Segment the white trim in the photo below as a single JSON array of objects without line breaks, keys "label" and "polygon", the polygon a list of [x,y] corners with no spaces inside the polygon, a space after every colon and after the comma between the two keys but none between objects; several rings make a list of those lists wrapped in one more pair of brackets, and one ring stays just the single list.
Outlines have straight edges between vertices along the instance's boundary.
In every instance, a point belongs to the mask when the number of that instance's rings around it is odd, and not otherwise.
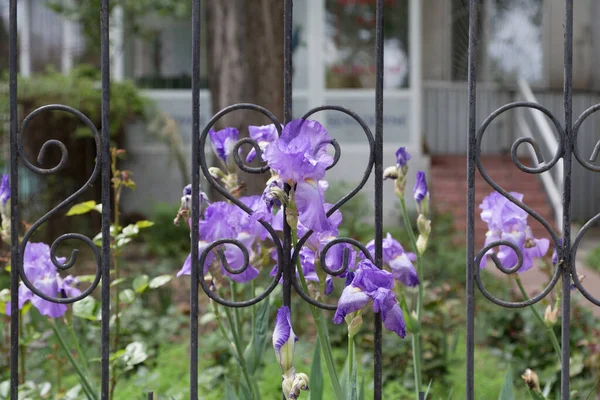
[{"label": "white trim", "polygon": [[17,3],[20,8],[17,15],[18,19],[20,49],[19,50],[19,73],[24,77],[29,77],[32,71],[31,54],[31,42],[32,20],[32,0],[24,0]]},{"label": "white trim", "polygon": [[[74,41],[76,33],[75,25],[70,19],[66,17],[62,19],[62,41],[61,64],[61,71],[65,74],[69,73],[72,69],[74,64],[73,59],[74,59],[73,55],[75,43]],[[63,0],[63,2],[68,9],[72,6],[72,0]]]},{"label": "white trim", "polygon": [[[550,170],[539,174],[550,201],[555,212],[556,222],[556,226],[561,234],[562,232],[562,213],[563,207],[562,203],[563,179],[563,162],[562,157],[557,163],[557,174],[555,180]],[[559,144],[548,121],[541,111],[531,108],[527,108],[534,120],[537,130],[548,149],[552,155],[556,154],[559,150]],[[517,124],[522,134],[535,140],[525,117],[525,110],[519,107],[517,114]],[[526,81],[520,79],[518,82],[519,91],[524,100],[529,102],[538,103],[537,99]],[[533,161],[538,159],[532,146],[528,144],[527,148]]]},{"label": "white trim", "polygon": [[409,134],[411,143],[416,144],[419,150],[418,153],[422,153],[420,144],[423,136],[422,127],[422,101],[423,97],[422,76],[422,4],[421,0],[410,0],[409,7],[409,58],[411,66],[410,69],[410,89],[412,96],[411,106],[412,114]]},{"label": "white trim", "polygon": [[[360,99],[371,98],[375,98],[375,89],[326,89],[324,92],[325,97],[359,98]],[[384,88],[384,97],[397,98],[410,98],[413,94],[410,89],[391,89],[385,90]]]},{"label": "white trim", "polygon": [[123,81],[125,79],[124,58],[124,11],[122,7],[118,5],[113,8],[111,18],[112,24],[110,24],[109,32],[110,38],[110,61],[111,77],[114,81],[119,82]]},{"label": "white trim", "polygon": [[325,10],[325,0],[308,0],[307,19],[307,52],[309,56],[307,60],[308,76],[308,88],[307,92],[308,102],[308,110],[325,104],[325,68],[324,47],[326,17]]}]

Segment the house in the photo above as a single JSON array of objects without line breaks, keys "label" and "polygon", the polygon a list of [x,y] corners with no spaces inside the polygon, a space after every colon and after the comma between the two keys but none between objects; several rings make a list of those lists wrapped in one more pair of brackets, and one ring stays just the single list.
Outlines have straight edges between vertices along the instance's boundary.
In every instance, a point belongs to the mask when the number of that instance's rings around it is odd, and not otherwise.
[{"label": "house", "polygon": [[[394,162],[393,153],[398,146],[405,145],[414,157],[413,168],[432,169],[434,180],[447,180],[437,186],[461,194],[448,205],[455,208],[465,203],[463,187],[458,180],[464,179],[464,158],[467,146],[467,102],[468,0],[385,0],[384,89],[385,103],[383,121],[387,165]],[[482,0],[478,69],[478,100],[477,117],[479,124],[498,107],[515,100],[540,101],[562,121],[563,49],[564,0]],[[373,132],[375,124],[374,93],[375,78],[374,35],[374,0],[296,0],[294,4],[295,39],[293,96],[294,114],[299,116],[311,108],[324,104],[343,105],[357,112]],[[124,37],[122,9],[116,8],[113,13],[111,70],[114,79],[134,79],[160,107],[178,123],[184,147],[191,141],[191,19],[148,18],[144,25],[151,34],[143,37]],[[44,0],[25,0],[20,3],[20,68],[23,75],[41,71],[48,63],[67,71],[83,52],[85,44],[81,37],[81,26],[62,19],[44,6]],[[127,199],[127,207],[144,209],[152,205],[147,199],[172,202],[183,184],[170,161],[166,147],[146,136],[144,126],[133,126],[128,136],[131,164],[138,182],[138,194]],[[600,58],[600,17],[600,3],[593,0],[577,0],[575,7],[574,56],[574,116],[579,115],[585,108],[600,102],[600,71],[596,67]],[[481,152],[498,158],[496,169],[504,173],[506,185],[519,178],[508,170],[517,168],[507,159],[512,143],[521,136],[530,135],[536,139],[547,160],[557,145],[556,134],[548,119],[531,109],[502,114],[486,131]],[[331,111],[319,117],[340,143],[345,160],[332,171],[333,179],[351,179],[362,175],[359,159],[365,159],[367,150],[364,131],[349,117]],[[591,217],[600,194],[596,177],[576,164],[574,170],[573,218],[584,220]],[[553,170],[532,181],[530,191],[547,193],[541,198],[549,219],[558,218],[562,183],[560,172]],[[579,144],[586,159],[595,145],[596,121],[593,116],[581,127]],[[208,88],[201,91],[201,124],[206,124],[212,113]],[[206,44],[203,40],[201,74],[203,86],[207,88]],[[520,157],[530,158],[531,149],[524,145],[519,148]],[[451,197],[440,191],[440,200]]]}]

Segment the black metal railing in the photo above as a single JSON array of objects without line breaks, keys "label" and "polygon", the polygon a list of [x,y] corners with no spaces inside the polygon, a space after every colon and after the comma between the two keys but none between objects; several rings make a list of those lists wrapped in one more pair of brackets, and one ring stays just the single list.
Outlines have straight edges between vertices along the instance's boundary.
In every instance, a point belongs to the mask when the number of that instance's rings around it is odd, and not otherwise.
[{"label": "black metal railing", "polygon": [[[589,108],[573,123],[572,106],[573,0],[565,0],[564,87],[564,118],[562,122],[543,106],[534,103],[518,102],[505,105],[491,114],[478,129],[476,125],[476,71],[479,0],[470,0],[469,56],[468,85],[469,90],[467,228],[466,290],[467,330],[466,399],[474,399],[474,352],[475,286],[489,300],[503,307],[523,307],[540,302],[561,280],[562,284],[562,400],[569,399],[570,311],[570,288],[572,284],[592,303],[600,306],[600,300],[593,297],[583,286],[578,276],[574,260],[581,239],[591,225],[600,220],[600,214],[593,218],[572,238],[571,233],[571,165],[573,157],[590,171],[600,171],[600,167],[583,159],[576,146],[579,127],[588,116],[600,109],[600,104]],[[101,28],[102,124],[100,132],[87,117],[72,107],[61,105],[44,106],[27,115],[19,127],[17,108],[17,0],[10,0],[10,43],[9,50],[10,86],[10,182],[18,182],[19,162],[37,174],[53,174],[67,163],[68,153],[64,144],[56,140],[48,140],[39,151],[38,161],[42,162],[46,151],[51,147],[59,148],[62,156],[60,162],[52,168],[37,167],[27,159],[21,144],[29,122],[41,113],[59,111],[71,113],[89,128],[95,138],[97,153],[95,168],[86,184],[33,224],[19,241],[19,185],[11,184],[11,320],[10,383],[11,399],[16,400],[18,395],[19,333],[18,290],[20,279],[35,294],[53,303],[73,303],[91,294],[101,281],[101,340],[101,370],[100,399],[109,399],[110,260],[110,156],[109,107],[110,101],[109,36],[109,0],[101,0],[100,24]],[[271,111],[254,104],[236,104],[217,112],[205,128],[200,125],[200,0],[193,0],[192,21],[193,46],[192,51],[192,198],[190,322],[190,397],[198,399],[198,350],[199,346],[198,317],[199,310],[198,297],[200,288],[213,300],[227,307],[246,307],[264,300],[283,279],[283,304],[290,307],[293,291],[312,305],[329,310],[336,307],[318,301],[303,291],[294,271],[300,249],[312,232],[307,233],[292,252],[292,232],[285,218],[282,238],[267,222],[260,221],[270,234],[278,254],[277,272],[265,290],[254,298],[238,301],[227,300],[214,293],[205,281],[203,265],[208,252],[220,245],[228,243],[238,247],[246,258],[245,266],[231,273],[241,273],[248,265],[248,251],[240,241],[223,239],[213,243],[200,254],[198,250],[200,210],[200,172],[221,194],[248,214],[252,211],[219,185],[209,172],[204,150],[209,129],[224,115],[239,110],[252,110],[262,114],[274,123],[281,134],[281,123]],[[475,221],[475,176],[477,168],[489,185],[524,210],[546,228],[558,252],[558,267],[548,285],[537,295],[526,301],[512,302],[502,300],[487,291],[479,275],[479,261],[490,248],[502,245],[511,247],[518,254],[519,262],[513,268],[506,268],[493,257],[497,267],[504,273],[513,273],[521,267],[522,257],[519,248],[507,241],[494,242],[475,253],[474,225]],[[520,138],[512,145],[512,157],[517,168],[527,173],[538,174],[552,169],[561,158],[564,164],[562,237],[538,213],[515,198],[488,175],[481,161],[480,147],[486,128],[502,113],[518,107],[536,108],[548,116],[556,128],[560,142],[558,150],[548,162],[544,160],[534,167],[524,166],[517,157],[517,149],[522,143],[538,146],[532,138]],[[49,218],[55,215],[99,179],[102,187],[102,247],[100,252],[90,239],[78,233],[65,234],[56,239],[51,247],[51,261],[60,271],[73,267],[77,260],[77,249],[64,264],[55,257],[57,245],[67,240],[80,240],[89,246],[95,256],[96,270],[92,284],[76,298],[54,298],[37,289],[27,278],[23,269],[24,248],[34,231]],[[328,211],[329,216],[359,192],[374,173],[375,205],[374,219],[375,241],[374,264],[382,269],[383,171],[383,38],[384,0],[376,0],[376,82],[374,103],[376,112],[374,136],[367,124],[353,111],[337,106],[318,107],[306,113],[303,118],[325,110],[344,113],[351,117],[363,128],[370,150],[368,163],[360,183]],[[292,28],[293,0],[284,0],[284,124],[292,120]],[[382,319],[377,313],[374,323],[374,400],[382,399]],[[249,173],[265,173],[269,167],[249,167],[239,158],[237,150],[244,144],[254,146],[258,151],[258,144],[251,139],[243,139],[236,144],[234,156],[238,168]],[[351,239],[339,238],[330,243],[321,254],[323,269],[327,268],[324,259],[326,251],[335,244],[343,242],[356,247],[371,259],[369,252],[359,243]],[[347,266],[337,270],[325,270],[330,275],[341,275]],[[340,146],[333,142],[336,152],[334,166],[340,155]],[[600,149],[600,144],[594,149],[591,160],[595,159]]]},{"label": "black metal railing", "polygon": [[[581,125],[591,114],[600,109],[600,105],[594,105],[582,113],[573,124],[572,101],[573,36],[573,0],[565,0],[564,39],[564,59],[563,118],[562,122],[545,107],[536,103],[526,102],[515,102],[502,106],[488,117],[478,129],[476,125],[476,65],[478,34],[478,18],[477,9],[480,1],[470,0],[470,13],[468,83],[469,91],[469,134],[468,161],[467,236],[468,240],[467,255],[467,305],[467,366],[467,399],[475,399],[474,384],[474,353],[475,285],[486,298],[494,303],[507,308],[517,308],[524,307],[537,303],[547,296],[560,280],[562,285],[561,307],[562,311],[561,331],[561,399],[566,400],[570,398],[570,373],[571,287],[575,287],[593,304],[600,305],[600,300],[591,295],[583,286],[577,272],[575,259],[579,243],[589,228],[600,219],[600,213],[591,219],[572,238],[571,225],[572,162],[573,157],[586,169],[596,172],[600,171],[600,167],[593,164],[600,149],[600,141],[591,154],[590,161],[584,160],[577,147],[577,136]],[[523,209],[546,229],[557,252],[557,267],[550,281],[538,294],[527,300],[518,302],[503,301],[487,291],[479,275],[479,262],[487,251],[493,247],[501,245],[510,246],[518,255],[518,264],[511,268],[505,268],[497,259],[493,260],[499,270],[506,274],[514,273],[522,266],[523,254],[518,248],[505,241],[495,241],[475,254],[474,224],[475,220],[475,176],[477,168],[487,183],[509,200]],[[533,138],[527,137],[517,139],[512,147],[512,158],[517,168],[526,173],[539,174],[552,169],[562,159],[563,176],[562,207],[562,235],[553,229],[552,224],[541,217],[538,213],[515,198],[506,190],[498,185],[488,174],[482,164],[480,149],[482,138],[486,130],[496,117],[505,112],[517,108],[527,108],[536,109],[544,113],[555,127],[560,145],[550,160],[538,159],[537,166],[529,167],[522,164],[517,157],[517,150],[521,144],[526,143],[535,149],[539,146]]]}]

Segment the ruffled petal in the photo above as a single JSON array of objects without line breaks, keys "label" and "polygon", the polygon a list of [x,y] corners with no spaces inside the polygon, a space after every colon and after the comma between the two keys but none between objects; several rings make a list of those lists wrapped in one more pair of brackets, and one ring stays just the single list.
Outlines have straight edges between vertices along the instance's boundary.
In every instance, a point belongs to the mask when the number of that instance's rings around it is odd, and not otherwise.
[{"label": "ruffled petal", "polygon": [[316,232],[321,232],[329,230],[331,227],[328,221],[325,211],[322,198],[314,181],[303,181],[296,184],[295,194],[296,204],[299,215],[299,221],[307,228]]},{"label": "ruffled petal", "polygon": [[338,306],[334,316],[333,321],[336,325],[342,323],[347,314],[360,310],[366,306],[371,299],[369,296],[360,289],[352,285],[348,285],[343,291],[338,301]]}]

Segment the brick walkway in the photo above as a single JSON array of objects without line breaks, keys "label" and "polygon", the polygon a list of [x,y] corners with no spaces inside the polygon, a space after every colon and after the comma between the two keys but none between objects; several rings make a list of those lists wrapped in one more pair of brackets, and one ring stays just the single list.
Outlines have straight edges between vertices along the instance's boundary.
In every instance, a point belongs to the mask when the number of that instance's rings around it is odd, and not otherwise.
[{"label": "brick walkway", "polygon": [[[466,156],[443,155],[445,156],[432,156],[430,185],[431,189],[432,203],[438,211],[453,214],[458,241],[466,243]],[[515,166],[509,156],[485,156],[483,164],[490,176],[504,189],[522,193],[524,202],[554,226],[554,213],[547,199],[545,191],[537,175],[524,173]],[[586,275],[583,284],[591,294],[600,300],[600,274],[585,266],[587,256],[593,248],[600,246],[600,230],[591,230],[584,238],[579,248],[576,260],[579,275]],[[479,203],[494,190],[476,170],[475,198],[476,204],[475,240],[476,252],[483,247],[487,226],[479,217]],[[549,278],[536,267],[520,276],[529,294],[536,295],[547,283]],[[545,228],[530,216],[528,220],[536,237],[540,238],[549,236]],[[600,317],[600,307],[595,306],[577,292],[573,292],[573,299],[589,306],[596,316]],[[499,276],[504,276],[490,261],[489,270],[497,272]],[[576,235],[578,228],[574,226],[572,237]]]}]

